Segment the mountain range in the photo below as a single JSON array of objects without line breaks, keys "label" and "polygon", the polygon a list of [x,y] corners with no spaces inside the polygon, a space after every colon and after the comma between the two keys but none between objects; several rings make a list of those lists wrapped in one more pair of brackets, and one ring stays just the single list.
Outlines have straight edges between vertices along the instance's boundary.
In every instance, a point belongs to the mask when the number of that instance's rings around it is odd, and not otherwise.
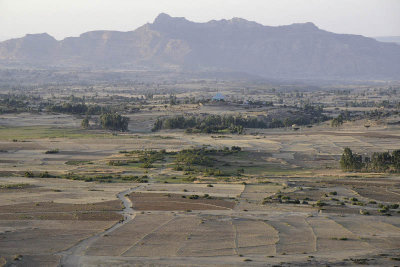
[{"label": "mountain range", "polygon": [[290,25],[273,27],[238,18],[227,20],[214,20],[204,23],[195,23],[182,18],[174,17],[161,13],[154,21],[129,32],[109,31],[92,31],[84,33],[77,37],[69,37],[59,41],[47,34],[28,34],[24,37],[0,42],[0,66],[15,67],[68,68],[117,69],[188,71],[192,72],[211,71],[242,72],[267,78],[302,79],[400,79],[400,45],[393,43],[385,43],[359,35],[337,34],[320,29],[312,23],[298,23]]}]

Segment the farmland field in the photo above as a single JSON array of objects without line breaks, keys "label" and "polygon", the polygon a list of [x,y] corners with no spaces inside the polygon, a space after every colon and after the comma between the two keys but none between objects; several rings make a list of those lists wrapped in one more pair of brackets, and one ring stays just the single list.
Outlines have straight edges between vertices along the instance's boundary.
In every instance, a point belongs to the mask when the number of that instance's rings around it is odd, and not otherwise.
[{"label": "farmland field", "polygon": [[[400,249],[400,177],[395,171],[348,171],[341,169],[339,162],[346,146],[365,158],[373,153],[400,150],[399,116],[396,108],[391,108],[378,119],[368,117],[355,108],[346,109],[355,114],[338,127],[331,126],[331,119],[297,126],[246,128],[238,134],[235,128],[213,130],[209,133],[195,127],[190,130],[180,128],[152,129],[158,119],[179,116],[194,116],[231,115],[243,118],[284,114],[295,116],[304,109],[294,108],[291,96],[284,97],[284,104],[293,107],[290,113],[284,105],[266,106],[247,106],[235,103],[190,103],[166,104],[167,95],[160,95],[149,100],[127,100],[124,114],[130,119],[127,132],[101,128],[98,114],[89,118],[90,127],[81,127],[84,114],[68,114],[48,111],[3,113],[0,119],[0,265],[13,266],[120,266],[142,265],[173,266],[243,266],[343,265],[366,264],[378,266],[398,264]],[[333,117],[345,109],[332,94],[325,91],[317,93],[304,91],[310,98],[326,105],[324,112]],[[200,96],[195,90],[177,93],[177,99]],[[258,97],[277,101],[278,95],[269,90]],[[236,98],[241,95],[224,84],[223,93]],[[375,89],[365,89],[365,94],[375,95]],[[101,93],[97,102],[108,101]],[[140,111],[129,112],[132,104]],[[109,106],[122,108],[110,100]],[[115,95],[127,96],[116,89]],[[85,92],[77,90],[77,98]],[[386,100],[385,94],[378,101]]]}]

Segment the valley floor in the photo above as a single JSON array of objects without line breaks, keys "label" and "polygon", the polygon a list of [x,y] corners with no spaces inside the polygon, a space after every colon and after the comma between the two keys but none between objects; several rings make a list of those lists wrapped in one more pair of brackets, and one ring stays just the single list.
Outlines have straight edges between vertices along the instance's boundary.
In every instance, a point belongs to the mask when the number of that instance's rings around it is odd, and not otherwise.
[{"label": "valley floor", "polygon": [[[80,130],[71,116],[37,116],[33,125],[20,113],[2,120],[10,124],[0,128],[0,266],[130,266],[134,265],[165,266],[266,266],[354,265],[367,264],[378,266],[398,265],[400,252],[400,178],[397,174],[345,173],[338,169],[338,161],[344,147],[349,146],[360,154],[400,149],[398,126],[375,126],[367,129],[359,122],[334,130],[325,124],[296,131],[285,129],[250,131],[243,135],[189,135],[179,131],[164,131],[156,133],[139,133],[113,134],[98,130]],[[215,148],[240,146],[243,152],[216,156],[215,165],[223,171],[236,173],[237,168],[243,169],[243,173],[224,177],[208,175],[201,172],[189,174],[173,169],[173,158],[168,154],[151,168],[146,169],[135,163],[118,166],[109,162],[132,157],[125,152],[136,150],[156,150],[179,151],[184,148],[204,146]],[[80,177],[108,175],[120,178],[101,182],[81,179],[63,179],[66,173],[73,173]],[[136,183],[121,179],[127,175],[147,178],[146,182]],[[56,120],[64,126],[53,126]],[[47,172],[50,177],[40,178]],[[57,153],[45,153],[57,149]]]}]

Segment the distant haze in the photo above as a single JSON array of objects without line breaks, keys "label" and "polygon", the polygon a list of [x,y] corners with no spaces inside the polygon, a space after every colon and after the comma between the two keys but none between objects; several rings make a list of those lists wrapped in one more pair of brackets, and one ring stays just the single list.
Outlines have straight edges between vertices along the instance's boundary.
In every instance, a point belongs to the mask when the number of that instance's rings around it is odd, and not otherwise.
[{"label": "distant haze", "polygon": [[208,72],[213,71],[238,72],[270,78],[287,79],[400,79],[400,45],[380,42],[360,35],[338,34],[322,30],[312,23],[298,23],[285,26],[264,26],[258,23],[239,18],[227,20],[213,20],[206,23],[192,22],[182,17],[172,17],[162,12],[152,23],[147,23],[135,30],[126,32],[116,31],[92,31],[84,33],[77,37],[69,37],[59,41],[47,34],[29,34],[24,37],[0,42],[0,65],[15,67],[54,67],[106,69],[155,70],[193,72]]},{"label": "distant haze", "polygon": [[239,17],[266,25],[276,26],[296,23],[313,22],[321,28],[332,32],[358,34],[366,36],[400,36],[400,1],[396,0],[241,0],[203,0],[199,1],[181,0],[148,0],[144,1],[134,0],[24,0],[0,0],[0,40],[21,37],[28,33],[47,33],[59,40],[69,36],[78,36],[82,33],[93,30],[109,30],[130,31],[152,20],[160,13],[164,12],[176,17],[184,17],[193,21],[203,22],[216,19]]},{"label": "distant haze", "polygon": [[400,36],[378,36],[380,37],[375,37],[373,38],[381,42],[389,42],[396,43],[400,44]]}]

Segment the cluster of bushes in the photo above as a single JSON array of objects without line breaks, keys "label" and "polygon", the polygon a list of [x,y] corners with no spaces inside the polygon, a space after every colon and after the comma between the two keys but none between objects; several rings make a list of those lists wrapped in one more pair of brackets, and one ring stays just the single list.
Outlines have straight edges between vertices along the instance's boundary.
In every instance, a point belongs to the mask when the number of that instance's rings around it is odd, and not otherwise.
[{"label": "cluster of bushes", "polygon": [[167,152],[163,149],[164,150],[156,151],[140,151],[136,150],[132,151],[120,151],[121,154],[126,154],[126,156],[129,156],[134,154],[139,156],[136,160],[135,158],[127,160],[110,160],[107,165],[114,166],[123,166],[127,165],[131,163],[141,163],[140,167],[145,168],[153,168],[153,164],[157,161],[163,161],[165,157],[165,155],[170,154],[175,154],[175,152]]},{"label": "cluster of bushes", "polygon": [[6,184],[0,185],[0,189],[21,189],[26,188],[31,186],[30,184],[24,183],[19,183],[17,184]]},{"label": "cluster of bushes", "polygon": [[[237,146],[232,146],[230,150],[228,147],[219,150],[215,149],[197,148],[181,150],[176,155],[175,164],[174,170],[180,171],[184,171],[188,174],[195,172],[201,172],[208,176],[230,176],[231,174],[224,172],[219,169],[215,168],[214,166],[217,161],[213,156],[223,156],[240,152],[241,148]],[[244,172],[238,169],[238,173],[242,173]]]},{"label": "cluster of bushes", "polygon": [[187,197],[186,195],[182,195],[182,198],[187,198],[195,200],[203,198],[206,199],[213,199],[213,197],[208,194],[204,194],[203,196],[195,195],[191,195]]},{"label": "cluster of bushes", "polygon": [[30,171],[26,171],[24,174],[25,177],[30,178],[38,177],[39,178],[56,178],[56,176],[49,174],[47,171],[38,173],[39,174],[34,174],[34,173]]},{"label": "cluster of bushes", "polygon": [[361,155],[352,152],[351,148],[345,148],[340,160],[340,165],[343,171],[353,171],[376,172],[400,172],[400,150],[395,150],[392,152],[377,152],[373,153],[371,157],[364,157]]},{"label": "cluster of bushes", "polygon": [[59,153],[59,149],[53,149],[45,151],[45,154],[55,154]]},{"label": "cluster of bushes", "polygon": [[178,166],[181,165],[189,166],[194,165],[208,166],[209,167],[213,166],[215,159],[209,156],[210,152],[206,149],[204,148],[200,148],[202,149],[187,149],[179,151],[176,156],[175,162],[176,162]]},{"label": "cluster of bushes", "polygon": [[147,176],[145,175],[141,177],[137,176],[123,176],[119,175],[115,176],[109,175],[103,175],[87,176],[83,176],[71,173],[68,173],[68,174],[60,176],[59,178],[69,179],[74,180],[78,180],[88,182],[92,182],[96,181],[102,183],[111,183],[117,180],[128,181],[142,183],[147,183],[148,181]]},{"label": "cluster of bushes", "polygon": [[103,129],[105,129],[117,131],[126,131],[128,130],[128,126],[129,118],[121,115],[117,113],[105,113],[100,116],[101,125]]},{"label": "cluster of bushes", "polygon": [[391,209],[397,209],[399,208],[399,204],[391,204],[387,205],[381,204],[380,203],[378,211],[383,214],[389,215],[391,213],[389,213]]},{"label": "cluster of bushes", "polygon": [[342,125],[344,121],[342,114],[340,114],[337,118],[333,118],[331,122],[331,127],[338,127]]},{"label": "cluster of bushes", "polygon": [[175,161],[179,167],[181,165],[187,166],[198,165],[208,167],[212,167],[216,161],[216,159],[210,156],[222,155],[221,156],[240,152],[241,148],[238,146],[232,146],[230,150],[229,147],[225,147],[219,150],[215,149],[199,148],[185,149],[177,152]]},{"label": "cluster of bushes", "polygon": [[272,203],[275,202],[289,204],[307,204],[309,203],[305,200],[301,201],[298,199],[291,199],[291,197],[290,196],[286,196],[281,194],[277,194],[277,195],[264,198],[262,204]]},{"label": "cluster of bushes", "polygon": [[165,156],[168,153],[164,150],[159,150],[161,151],[146,151],[140,152],[139,158],[139,162],[142,163],[141,166],[143,168],[153,168],[153,163],[157,162],[155,161],[160,161],[164,160]]},{"label": "cluster of bushes", "polygon": [[123,166],[128,165],[128,162],[127,161],[115,160],[110,160],[108,163],[109,166]]},{"label": "cluster of bushes", "polygon": [[109,165],[116,166],[120,166],[127,165],[130,163],[141,163],[140,167],[145,168],[153,168],[153,164],[157,161],[163,161],[165,157],[165,155],[170,154],[172,155],[176,153],[174,152],[168,152],[164,149],[157,151],[151,150],[153,151],[143,151],[139,150],[127,151],[125,150],[118,152],[127,156],[133,155],[137,155],[138,159],[122,160],[113,160],[109,161]]},{"label": "cluster of bushes", "polygon": [[62,175],[58,176],[49,174],[47,171],[38,173],[36,174],[31,171],[26,171],[24,175],[25,177],[32,178],[36,177],[41,178],[60,178],[74,180],[78,180],[88,182],[93,182],[95,181],[105,183],[111,183],[115,181],[116,180],[128,181],[140,183],[147,183],[148,181],[147,176],[145,175],[141,177],[137,176],[126,176],[116,175],[118,176],[104,175],[86,176],[78,175],[73,173],[69,173]]},{"label": "cluster of bushes", "polygon": [[21,94],[22,95],[10,94],[0,94],[0,114],[12,113],[25,112],[36,112],[40,110],[43,105],[41,97],[37,96],[32,96]]}]

